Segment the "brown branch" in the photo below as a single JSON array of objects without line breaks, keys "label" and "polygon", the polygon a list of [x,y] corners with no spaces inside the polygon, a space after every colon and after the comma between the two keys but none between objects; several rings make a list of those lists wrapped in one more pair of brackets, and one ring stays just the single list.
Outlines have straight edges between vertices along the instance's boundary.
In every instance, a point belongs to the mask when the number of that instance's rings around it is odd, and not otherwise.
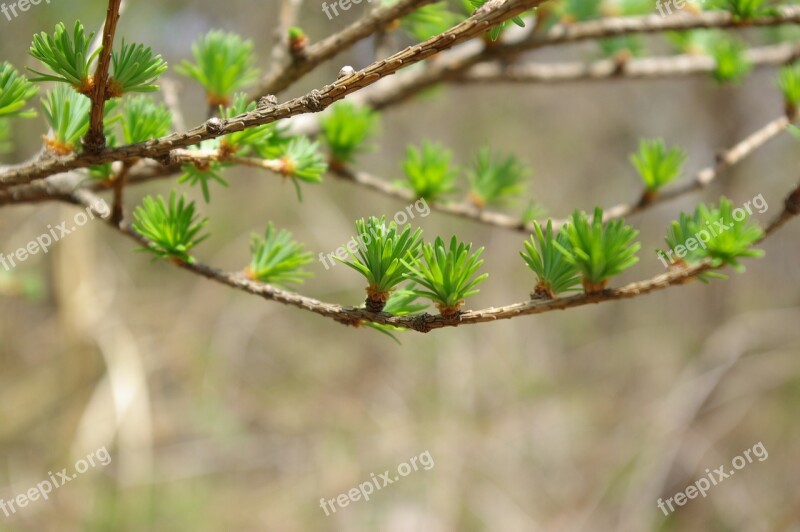
[{"label": "brown branch", "polygon": [[[686,284],[700,274],[714,269],[707,262],[687,267],[671,268],[665,273],[644,281],[634,282],[619,288],[613,288],[590,294],[585,293],[548,300],[531,300],[500,307],[492,307],[480,310],[465,311],[451,317],[427,314],[408,316],[397,316],[386,313],[373,313],[362,308],[348,307],[322,301],[251,280],[241,272],[230,273],[196,262],[169,261],[174,265],[193,273],[238,290],[287,305],[300,308],[347,325],[358,326],[366,322],[400,327],[421,332],[428,332],[434,329],[489,322],[577,307],[604,302],[633,298],[673,286]],[[80,190],[61,199],[90,208],[97,204],[96,196],[87,190]],[[144,247],[149,247],[151,243],[143,236],[135,231],[127,222],[112,226]],[[790,215],[795,216],[800,210],[800,186],[785,201],[795,211]],[[765,233],[763,240],[772,234],[774,230]]]},{"label": "brown branch", "polygon": [[[718,154],[716,163],[712,166],[701,169],[690,179],[681,184],[657,194],[646,201],[638,200],[632,203],[622,203],[604,210],[604,219],[608,221],[628,216],[645,210],[655,205],[707,187],[724,171],[736,165],[759,148],[788,128],[791,122],[786,116],[780,116],[757,130],[730,148]],[[534,230],[532,225],[523,223],[520,217],[478,208],[469,203],[445,203],[429,202],[430,207],[436,211],[468,219],[492,226],[512,230],[530,233]],[[346,168],[334,167],[329,172],[339,178],[392,197],[406,201],[412,201],[417,199],[412,192],[364,172],[358,172]],[[567,221],[563,220],[553,220],[554,227],[558,228]]]},{"label": "brown branch", "polygon": [[279,159],[265,159],[253,157],[242,157],[224,153],[219,150],[190,150],[181,149],[173,150],[169,155],[169,161],[171,165],[189,164],[202,165],[206,165],[212,162],[228,163],[257,168],[266,170],[283,175],[286,169],[285,163]]},{"label": "brown branch", "polygon": [[290,27],[294,26],[302,6],[303,0],[281,0],[279,10],[279,21],[276,27],[273,43],[271,62],[273,70],[270,75],[277,73],[280,69],[285,68],[284,64],[289,57],[289,41],[288,34]]},{"label": "brown branch", "polygon": [[[476,65],[455,80],[458,83],[493,83],[500,82],[523,83],[545,83],[550,84],[571,82],[617,80],[641,80],[694,75],[712,72],[716,69],[716,60],[711,56],[689,54],[664,57],[654,57],[631,59],[622,63],[613,59],[607,59],[590,62],[581,62],[518,64],[505,65],[496,63]],[[754,67],[781,65],[800,54],[800,46],[796,45],[781,44],[754,48],[747,50],[745,56]]]},{"label": "brown branch", "polygon": [[83,140],[83,146],[89,152],[97,152],[105,146],[105,139],[103,127],[105,103],[107,99],[108,74],[111,61],[114,37],[120,14],[120,8],[121,0],[109,0],[103,34],[102,46],[93,80],[94,84],[91,99],[92,103],[89,129]]},{"label": "brown branch", "polygon": [[113,200],[111,217],[110,219],[111,223],[118,224],[124,219],[124,208],[123,199],[124,189],[129,172],[132,164],[127,161],[121,164],[123,165],[113,181]]},{"label": "brown branch", "polygon": [[606,219],[621,218],[644,210],[656,204],[671,200],[700,189],[706,188],[724,171],[739,163],[758,149],[787,129],[792,122],[787,116],[781,116],[772,120],[730,148],[718,154],[714,165],[703,169],[698,172],[690,179],[681,184],[660,192],[646,201],[638,201],[634,203],[617,205],[605,211]]},{"label": "brown branch", "polygon": [[162,160],[172,149],[185,147],[241,130],[273,122],[303,113],[318,112],[342,98],[402,69],[485,32],[491,27],[517,15],[539,4],[544,0],[506,0],[492,9],[479,9],[471,17],[447,31],[424,42],[407,48],[386,59],[375,62],[363,69],[322,88],[278,106],[263,108],[227,119],[212,118],[203,124],[187,131],[142,143],[113,148],[106,148],[96,153],[82,153],[10,167],[0,174],[0,185],[7,186],[22,184],[58,173],[114,161],[120,161],[148,157]]},{"label": "brown branch", "polygon": [[798,185],[787,197],[784,202],[784,209],[769,225],[765,230],[765,237],[769,235],[787,223],[791,219],[799,215],[800,215],[800,185]]},{"label": "brown branch", "polygon": [[255,90],[251,95],[252,100],[271,94],[276,94],[284,90],[297,80],[323,62],[348,49],[354,44],[378,31],[393,21],[434,0],[402,0],[394,4],[380,7],[352,24],[340,32],[308,47],[301,58],[288,58],[278,70],[270,74]]},{"label": "brown branch", "polygon": [[543,33],[533,33],[528,35],[526,39],[506,48],[502,53],[512,53],[547,46],[635,34],[658,33],[669,31],[718,28],[718,29],[760,27],[800,23],[800,6],[781,6],[774,9],[776,13],[743,21],[739,20],[729,11],[706,11],[695,14],[686,12],[665,17],[655,14],[639,16],[606,18],[573,24],[557,24]]}]

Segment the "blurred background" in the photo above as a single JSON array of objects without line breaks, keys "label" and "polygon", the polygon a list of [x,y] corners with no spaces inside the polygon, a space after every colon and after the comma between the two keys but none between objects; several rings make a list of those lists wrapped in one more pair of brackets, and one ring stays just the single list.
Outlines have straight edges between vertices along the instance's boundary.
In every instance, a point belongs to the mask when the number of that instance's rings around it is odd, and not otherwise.
[{"label": "blurred background", "polygon": [[[8,500],[105,445],[112,458],[9,517],[0,514],[0,531],[216,531],[220,530],[337,531],[800,530],[800,426],[796,423],[800,397],[800,224],[796,220],[762,244],[766,258],[747,262],[747,272],[708,286],[696,282],[636,299],[482,325],[400,335],[401,346],[372,330],[351,328],[214,284],[134,252],[135,245],[98,223],[89,224],[0,277],[0,498]],[[553,216],[637,199],[639,179],[627,159],[641,137],[660,137],[689,151],[689,173],[711,164],[715,154],[782,113],[782,100],[774,86],[775,68],[758,69],[740,86],[719,86],[707,78],[561,85],[451,86],[385,111],[377,149],[362,158],[360,168],[390,180],[399,179],[405,145],[431,139],[451,147],[459,164],[467,165],[484,143],[514,153],[535,169],[526,194]],[[210,219],[211,237],[196,251],[200,261],[234,271],[247,265],[250,232],[262,232],[268,221],[289,230],[315,254],[332,252],[352,236],[356,217],[396,213],[406,205],[329,177],[321,186],[304,186],[304,202],[297,202],[292,186],[265,172],[232,170],[229,189],[215,188],[211,205],[204,204],[198,190],[180,184]],[[235,31],[255,41],[262,69],[268,69],[278,3],[255,1],[168,1],[128,4],[117,35],[149,44],[173,65],[191,56],[191,42],[212,27]],[[738,205],[762,193],[770,209],[756,218],[763,224],[779,213],[786,193],[798,183],[798,140],[786,134],[773,141],[704,190],[629,219],[641,232],[641,263],[613,282],[618,285],[664,272],[654,252],[678,212],[726,195]],[[526,300],[535,280],[518,255],[525,236],[434,213],[418,221],[428,236],[453,234],[487,248],[485,270],[491,274],[469,309]],[[20,68],[35,64],[26,54],[33,34],[76,19],[95,29],[102,25],[106,2],[50,0],[9,21],[0,17],[0,56]],[[46,204],[3,208],[0,214],[0,252],[8,254],[79,211],[70,206]],[[667,517],[655,505],[760,442],[770,453]],[[312,263],[314,275],[299,291],[326,301],[359,305],[364,284],[352,270]],[[320,505],[427,450],[435,463],[327,517]],[[364,67],[373,59],[373,44],[366,40],[286,91],[281,100],[332,81],[343,64]],[[317,0],[306,0],[299,23],[315,41],[350,23],[371,8],[365,2],[329,22]],[[3,163],[22,161],[39,148],[45,127],[42,117],[14,122],[16,151],[2,158]],[[165,77],[179,84],[180,106],[189,127],[203,120],[206,112],[202,88],[170,71]],[[537,60],[597,57],[597,45],[590,44],[537,52]],[[169,192],[174,180],[132,186],[127,193],[129,209],[145,195]]]}]

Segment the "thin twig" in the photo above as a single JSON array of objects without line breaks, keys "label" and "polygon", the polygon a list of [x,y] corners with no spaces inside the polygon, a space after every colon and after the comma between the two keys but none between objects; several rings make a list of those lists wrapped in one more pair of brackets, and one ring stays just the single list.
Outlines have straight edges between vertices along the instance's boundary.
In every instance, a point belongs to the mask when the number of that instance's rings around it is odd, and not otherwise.
[{"label": "thin twig", "polygon": [[303,0],[281,0],[280,5],[279,18],[279,22],[276,26],[271,57],[272,69],[270,73],[270,77],[277,74],[283,68],[285,68],[285,63],[290,59],[289,52],[289,41],[288,36],[289,28],[295,25],[299,15]]},{"label": "thin twig", "polygon": [[185,164],[206,165],[212,162],[228,163],[238,165],[263,169],[283,175],[285,174],[286,166],[284,162],[279,159],[265,159],[253,157],[243,157],[225,153],[218,150],[190,150],[181,149],[170,152],[170,164]]},{"label": "thin twig", "polygon": [[92,103],[89,129],[83,140],[84,148],[90,152],[97,152],[105,146],[105,137],[103,131],[104,112],[107,95],[108,74],[111,61],[114,37],[120,14],[120,8],[121,0],[109,0],[103,34],[102,49],[98,57],[98,61],[93,80],[94,84],[91,99]]},{"label": "thin twig", "polygon": [[558,24],[542,33],[518,32],[521,36],[509,39],[493,47],[474,47],[466,53],[460,50],[454,50],[439,57],[425,69],[400,76],[387,83],[375,86],[361,94],[364,103],[376,109],[383,109],[406,101],[425,89],[444,81],[456,79],[477,64],[488,61],[513,58],[524,52],[548,46],[574,43],[594,39],[616,36],[707,28],[758,27],[792,24],[800,21],[800,6],[781,6],[774,15],[755,18],[744,23],[736,20],[729,12],[721,11],[704,12],[698,15],[680,15],[665,17],[654,15],[609,18],[572,24]]},{"label": "thin twig", "polygon": [[132,163],[128,161],[122,163],[122,166],[119,172],[113,180],[113,202],[111,218],[111,222],[118,225],[124,218],[124,205],[123,203],[124,189],[126,182]]},{"label": "thin twig", "polygon": [[340,32],[308,47],[301,60],[288,58],[281,68],[274,72],[258,86],[252,94],[251,99],[256,100],[261,97],[271,94],[276,94],[284,90],[297,80],[323,62],[348,49],[354,44],[378,31],[393,21],[434,0],[402,0],[391,5],[385,5],[369,13]]},{"label": "thin twig", "polygon": [[[655,205],[707,187],[724,171],[736,165],[766,143],[787,129],[791,121],[784,115],[772,120],[730,148],[718,154],[716,163],[699,171],[691,178],[676,186],[661,192],[650,198],[645,202],[622,203],[604,210],[604,221],[621,218],[643,211]],[[436,211],[468,219],[488,225],[501,228],[529,233],[534,231],[532,224],[526,224],[520,217],[478,208],[467,202],[451,203],[429,202],[430,207]],[[394,198],[409,201],[417,199],[409,190],[394,185],[384,180],[366,173],[335,167],[329,172],[337,177]],[[554,228],[559,228],[565,223],[565,219],[552,220]]]},{"label": "thin twig", "polygon": [[[347,325],[358,326],[366,322],[396,326],[420,332],[428,332],[434,329],[491,322],[604,302],[633,298],[673,286],[686,284],[700,274],[714,269],[707,262],[687,267],[673,268],[662,274],[647,280],[631,283],[619,288],[607,289],[597,293],[585,293],[549,300],[530,300],[503,306],[463,312],[451,317],[426,314],[407,316],[397,316],[387,313],[373,313],[362,308],[348,307],[322,301],[251,280],[241,272],[230,273],[196,262],[169,261],[176,266],[224,285],[283,304],[300,308]],[[90,208],[98,203],[95,195],[86,190],[80,190],[61,199]],[[153,244],[126,223],[112,226],[144,247],[149,247]],[[796,189],[791,195],[800,194]],[[762,240],[770,235],[765,234]]]},{"label": "thin twig", "polygon": [[[459,83],[495,83],[499,82],[522,83],[542,83],[551,84],[573,82],[617,80],[641,80],[695,75],[713,72],[717,66],[713,56],[690,54],[661,57],[652,57],[631,59],[622,63],[612,58],[589,62],[541,63],[504,65],[500,63],[482,64],[477,65],[453,81]],[[800,52],[800,45],[781,44],[754,48],[745,51],[744,56],[754,67],[782,65]]]}]

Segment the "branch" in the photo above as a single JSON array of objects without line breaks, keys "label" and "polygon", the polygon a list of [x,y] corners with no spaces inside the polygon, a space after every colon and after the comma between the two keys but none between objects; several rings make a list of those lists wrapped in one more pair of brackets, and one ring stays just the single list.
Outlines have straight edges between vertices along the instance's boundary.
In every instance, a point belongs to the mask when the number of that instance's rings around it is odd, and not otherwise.
[{"label": "branch", "polygon": [[[500,307],[492,307],[480,310],[462,312],[452,317],[426,314],[407,316],[397,316],[386,313],[374,313],[361,308],[343,306],[325,302],[248,279],[243,272],[230,273],[199,263],[188,263],[180,261],[170,261],[171,264],[224,285],[273,301],[300,308],[347,325],[359,326],[365,322],[401,327],[421,332],[428,332],[434,329],[489,322],[577,307],[604,302],[633,298],[673,286],[686,284],[700,274],[714,269],[707,262],[689,267],[672,268],[665,273],[644,281],[634,282],[621,287],[590,294],[585,293],[549,300],[531,300]],[[86,190],[80,190],[61,199],[89,208],[98,204],[96,196]],[[785,219],[780,226],[800,212],[800,186],[786,199]],[[111,226],[143,246],[149,247],[150,243],[146,238],[134,231],[127,222]],[[778,226],[765,233],[762,240],[768,237]]]},{"label": "branch", "polygon": [[[716,60],[710,55],[677,55],[675,56],[632,59],[622,62],[612,59],[605,59],[587,63],[583,62],[571,62],[547,64],[504,65],[499,63],[477,65],[456,79],[456,83],[491,83],[500,82],[523,83],[560,83],[582,81],[623,80],[637,80],[684,76],[713,72],[716,67]],[[754,48],[747,50],[744,55],[753,66],[781,65],[800,54],[800,45],[781,44]]]},{"label": "branch", "polygon": [[102,46],[93,80],[94,85],[91,99],[92,103],[89,129],[83,140],[84,148],[90,152],[97,152],[105,146],[105,137],[103,131],[104,109],[105,107],[109,68],[112,54],[114,36],[119,18],[121,0],[109,0],[103,35]]},{"label": "branch", "polygon": [[284,63],[289,57],[289,30],[297,21],[303,0],[280,0],[278,23],[276,26],[271,61],[271,68],[270,75],[285,68]]},{"label": "branch", "polygon": [[729,11],[706,11],[695,14],[684,12],[671,16],[663,17],[657,14],[638,16],[605,18],[573,24],[560,23],[541,34],[530,34],[527,38],[507,47],[502,53],[512,53],[547,46],[626,35],[697,29],[766,27],[800,22],[800,6],[777,6],[774,14],[757,17],[744,21],[739,20]]},{"label": "branch", "polygon": [[170,152],[169,159],[171,165],[187,164],[204,165],[213,162],[230,163],[267,170],[278,174],[285,175],[286,169],[285,163],[279,159],[264,159],[253,157],[244,157],[223,153],[218,150],[188,150],[180,149]]},{"label": "branch", "polygon": [[[645,201],[640,199],[634,203],[623,203],[604,210],[604,221],[621,218],[643,211],[657,204],[671,200],[708,186],[725,170],[734,166],[768,142],[787,129],[791,122],[786,116],[780,116],[757,130],[730,148],[718,154],[716,163],[699,171],[690,179],[679,185],[650,197]],[[429,202],[430,207],[436,211],[472,220],[491,226],[528,233],[532,233],[534,229],[532,225],[524,223],[520,217],[478,208],[469,203],[443,203]],[[418,199],[409,191],[367,173],[333,167],[330,173],[339,178],[392,197],[407,201],[412,201]],[[553,220],[553,228],[560,228],[567,220]]]},{"label": "branch", "polygon": [[539,4],[544,0],[506,0],[492,9],[479,9],[471,17],[447,31],[424,42],[407,48],[386,59],[377,61],[363,69],[322,88],[277,106],[262,108],[225,120],[213,118],[201,125],[182,133],[178,133],[143,143],[103,149],[97,153],[82,153],[10,167],[0,174],[0,185],[6,186],[22,184],[54,174],[114,161],[122,161],[146,157],[161,159],[173,149],[197,144],[203,141],[304,113],[319,112],[338,100],[404,68],[483,33],[493,26],[517,15]]},{"label": "branch", "polygon": [[308,47],[301,59],[289,57],[277,71],[270,74],[255,90],[251,95],[252,101],[267,95],[279,93],[323,62],[348,49],[354,44],[378,31],[393,21],[434,0],[402,0],[394,4],[380,7],[352,24],[340,32]]},{"label": "branch", "polygon": [[649,33],[706,28],[759,27],[783,25],[800,22],[800,6],[784,6],[779,8],[776,15],[752,19],[745,23],[736,21],[730,13],[722,11],[704,12],[698,15],[683,14],[669,17],[654,15],[609,18],[572,24],[558,24],[543,33],[525,33],[492,47],[475,47],[465,53],[461,50],[455,50],[437,59],[424,70],[407,74],[396,79],[392,83],[374,87],[363,95],[364,103],[376,109],[383,109],[407,100],[425,89],[444,81],[456,79],[477,64],[492,60],[507,59],[526,51],[553,45],[573,43],[592,39],[641,33]]},{"label": "branch", "polygon": [[681,184],[661,192],[651,198],[641,200],[636,203],[617,205],[604,212],[607,219],[621,218],[644,210],[656,204],[671,200],[700,189],[706,188],[724,171],[734,166],[781,133],[785,131],[796,117],[781,116],[772,120],[730,148],[717,154],[715,165],[703,169],[696,173],[693,178],[688,180]]}]

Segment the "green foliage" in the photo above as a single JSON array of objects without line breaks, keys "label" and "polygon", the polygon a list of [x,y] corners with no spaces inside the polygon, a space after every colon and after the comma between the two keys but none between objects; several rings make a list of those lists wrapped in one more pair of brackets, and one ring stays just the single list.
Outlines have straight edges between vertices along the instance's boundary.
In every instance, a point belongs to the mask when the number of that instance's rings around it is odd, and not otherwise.
[{"label": "green foliage", "polygon": [[559,4],[561,17],[567,21],[584,21],[599,18],[601,15],[601,0],[564,0]]},{"label": "green foliage", "polygon": [[148,251],[161,258],[177,260],[183,262],[192,263],[195,259],[188,253],[191,249],[207,238],[208,235],[199,236],[207,222],[206,218],[201,220],[196,215],[194,202],[187,202],[183,195],[178,199],[174,190],[170,194],[169,204],[165,203],[164,199],[159,195],[157,199],[148,196],[143,199],[142,205],[136,207],[133,213],[133,228],[140,234],[150,240],[150,244],[142,251]]},{"label": "green foliage", "polygon": [[459,23],[463,18],[449,10],[447,2],[442,1],[426,5],[417,9],[405,17],[401,21],[401,26],[404,31],[417,40],[423,41],[442,33]]},{"label": "green foliage", "polygon": [[8,62],[0,63],[0,117],[19,117],[28,118],[36,116],[35,110],[24,110],[22,109],[33,96],[38,92],[38,88],[32,84],[29,80],[18,73]]},{"label": "green foliage", "polygon": [[254,68],[255,60],[252,41],[243,39],[238,35],[217,30],[212,30],[198,40],[192,47],[195,64],[185,61],[176,69],[179,73],[194,79],[205,88],[210,105],[228,105],[235,92],[257,81],[258,70]]},{"label": "green foliage", "polygon": [[552,243],[564,256],[567,262],[577,267],[582,276],[585,291],[591,293],[604,289],[609,278],[619,274],[637,262],[636,252],[640,249],[640,244],[634,241],[639,233],[621,220],[613,220],[604,225],[602,208],[597,207],[591,220],[586,213],[579,211],[574,212],[570,222],[560,230],[566,234],[569,245],[562,245],[557,239]]},{"label": "green foliage", "polygon": [[716,3],[722,8],[732,13],[737,20],[747,20],[767,14],[771,11],[768,6],[769,0],[721,0]]},{"label": "green foliage", "polygon": [[301,284],[305,278],[312,277],[311,273],[303,271],[302,267],[312,261],[311,253],[304,251],[304,246],[293,239],[291,233],[285,229],[277,230],[270,222],[263,237],[254,233],[251,237],[251,261],[247,271],[248,276],[255,280],[280,286],[285,286],[290,283]]},{"label": "green foliage", "polygon": [[[504,29],[510,24],[507,20],[493,27],[489,31],[489,35],[492,41],[497,40]],[[464,0],[467,9],[477,10],[485,4],[488,0]],[[525,27],[525,22],[521,16],[515,16],[510,21],[520,27]]]},{"label": "green foliage", "polygon": [[281,159],[284,168],[282,173],[286,176],[292,178],[292,182],[295,186],[298,199],[302,199],[301,193],[298,181],[316,184],[322,182],[322,176],[327,170],[328,166],[319,148],[318,142],[311,142],[307,137],[299,136],[290,140]]},{"label": "green foliage", "polygon": [[170,111],[164,104],[157,104],[148,96],[136,96],[127,100],[124,105],[121,119],[122,123],[123,137],[125,144],[133,144],[164,136],[169,133],[172,122],[172,116]]},{"label": "green foliage", "polygon": [[90,54],[90,43],[94,33],[85,36],[83,24],[76,20],[71,37],[63,23],[58,23],[52,36],[44,32],[35,35],[29,53],[49,68],[55,75],[43,73],[33,69],[28,69],[39,76],[32,81],[52,81],[68,83],[78,91],[84,94],[89,94],[92,86],[89,70],[93,60],[100,51],[100,47]]},{"label": "green foliage", "polygon": [[674,45],[678,52],[688,54],[710,54],[715,43],[719,38],[722,33],[717,30],[692,30],[686,31],[667,32],[666,35],[669,41]]},{"label": "green foliage", "polygon": [[403,168],[408,181],[405,185],[414,191],[417,198],[423,198],[429,201],[435,201],[440,199],[445,195],[455,191],[455,183],[457,175],[457,170],[451,166],[452,153],[440,145],[424,141],[420,150],[413,146],[407,147],[406,158],[403,164]]},{"label": "green foliage", "polygon": [[53,137],[46,141],[49,149],[58,154],[64,154],[77,151],[82,136],[88,131],[91,105],[89,98],[72,90],[63,84],[58,84],[52,90],[47,92],[42,102],[45,119],[52,130]]},{"label": "green foliage", "polygon": [[[182,174],[178,181],[180,183],[188,183],[192,186],[200,185],[205,203],[210,203],[210,195],[209,182],[216,182],[224,187],[228,187],[228,183],[221,177],[221,172],[226,166],[220,162],[213,161],[204,163],[186,164],[182,166]],[[210,139],[202,142],[198,147],[191,147],[188,149],[202,151],[217,150],[220,145],[220,139]]]},{"label": "green foliage", "polygon": [[487,205],[502,205],[512,198],[523,193],[525,188],[524,181],[530,173],[529,169],[524,165],[513,155],[504,156],[497,154],[492,154],[488,147],[484,147],[479,152],[473,168],[467,174],[472,201],[479,207]]},{"label": "green foliage", "polygon": [[[678,259],[693,265],[708,259],[713,268],[730,265],[737,271],[744,271],[744,266],[740,263],[740,258],[756,258],[764,256],[763,250],[751,249],[763,237],[763,230],[752,221],[748,212],[743,208],[734,209],[731,201],[723,197],[717,206],[699,205],[692,216],[682,213],[678,221],[672,222],[666,238],[667,245],[676,253]],[[695,239],[696,246],[688,241]],[[740,217],[737,212],[742,212]]]},{"label": "green foliage", "polygon": [[123,38],[120,51],[112,52],[111,73],[107,94],[113,98],[129,92],[152,92],[158,90],[159,86],[155,84],[160,75],[167,70],[167,64],[160,55],[155,55],[151,49],[141,44],[127,44]]},{"label": "green foliage", "polygon": [[662,138],[649,140],[644,139],[640,141],[638,153],[631,155],[630,160],[639,173],[647,189],[651,191],[656,191],[674,180],[681,174],[686,157],[685,151],[679,147],[667,149]]},{"label": "green foliage", "polygon": [[608,57],[614,57],[621,53],[627,53],[633,56],[642,56],[645,50],[643,40],[637,35],[623,35],[623,36],[607,38],[599,40],[598,42],[602,55]]},{"label": "green foliage", "polygon": [[478,293],[477,285],[486,280],[488,274],[475,275],[483,262],[481,258],[483,247],[471,254],[472,244],[460,243],[454,235],[448,247],[441,238],[437,237],[433,244],[427,243],[422,246],[422,258],[404,259],[409,272],[404,275],[418,284],[423,288],[414,288],[414,292],[421,297],[426,297],[435,303],[442,315],[449,316],[455,315],[464,303],[465,299]]},{"label": "green foliage", "polygon": [[528,266],[538,276],[538,282],[533,295],[537,297],[553,298],[560,293],[577,290],[580,285],[580,280],[576,266],[568,262],[555,244],[556,241],[564,248],[568,248],[570,244],[566,235],[563,231],[554,236],[552,225],[552,220],[548,220],[547,225],[544,232],[538,222],[534,222],[534,234],[530,236],[530,241],[524,241],[525,251],[519,253]]},{"label": "green foliage", "polygon": [[714,43],[710,51],[716,63],[715,69],[712,75],[715,80],[721,83],[732,82],[738,82],[745,78],[752,68],[752,65],[745,55],[746,45],[740,41],[726,35],[722,35]]},{"label": "green foliage", "polygon": [[720,201],[718,206],[699,205],[696,211],[695,218],[698,227],[702,229],[721,223],[725,230],[716,229],[718,234],[706,243],[706,251],[712,262],[712,266],[723,265],[729,265],[739,272],[745,271],[744,267],[738,260],[742,258],[761,258],[765,253],[761,250],[751,248],[758,241],[764,236],[763,230],[751,220],[749,214],[743,209],[736,209],[743,213],[741,219],[737,220],[734,216],[734,209],[731,201],[723,197]]},{"label": "green foliage", "polygon": [[530,225],[535,221],[546,216],[547,213],[545,208],[531,199],[523,211],[520,220],[523,225]]},{"label": "green foliage", "polygon": [[780,71],[777,84],[783,95],[785,102],[789,105],[795,107],[800,103],[800,65],[795,64],[783,67]]},{"label": "green foliage", "polygon": [[0,155],[10,153],[13,149],[13,145],[11,141],[11,128],[9,120],[6,118],[0,118]]},{"label": "green foliage", "polygon": [[[254,151],[259,152],[267,148],[272,144],[275,134],[275,122],[246,129],[225,135],[220,143],[224,150],[239,155],[246,155]],[[243,93],[236,93],[232,99],[232,103],[229,107],[219,106],[220,117],[227,119],[256,110],[257,103],[248,101],[247,95]]]},{"label": "green foliage", "polygon": [[368,285],[367,289],[368,299],[376,302],[385,303],[390,292],[405,279],[405,274],[409,271],[406,261],[414,261],[419,253],[422,230],[418,228],[412,232],[411,226],[407,225],[400,229],[394,221],[386,225],[385,216],[380,218],[372,217],[356,221],[356,237],[360,243],[357,255],[347,249],[351,260],[336,259],[360,273],[367,279]]},{"label": "green foliage", "polygon": [[293,26],[288,29],[288,36],[290,41],[295,41],[307,38],[306,37],[305,32],[299,26]]},{"label": "green foliage", "polygon": [[[701,262],[706,256],[702,249],[696,246],[692,249],[686,248],[687,241],[692,238],[696,238],[699,229],[695,217],[681,212],[677,221],[672,221],[668,230],[665,240],[670,250],[674,250],[679,246],[683,246],[687,252],[685,256],[679,259],[686,263],[692,264]],[[663,260],[670,259],[671,261],[675,260],[662,250],[657,250],[660,256]]]},{"label": "green foliage", "polygon": [[347,101],[340,101],[332,105],[329,112],[322,118],[321,123],[324,143],[328,146],[331,153],[331,158],[334,162],[342,164],[354,162],[356,155],[366,149],[365,143],[375,131],[379,123],[379,115],[373,110],[367,107],[357,105]]}]

